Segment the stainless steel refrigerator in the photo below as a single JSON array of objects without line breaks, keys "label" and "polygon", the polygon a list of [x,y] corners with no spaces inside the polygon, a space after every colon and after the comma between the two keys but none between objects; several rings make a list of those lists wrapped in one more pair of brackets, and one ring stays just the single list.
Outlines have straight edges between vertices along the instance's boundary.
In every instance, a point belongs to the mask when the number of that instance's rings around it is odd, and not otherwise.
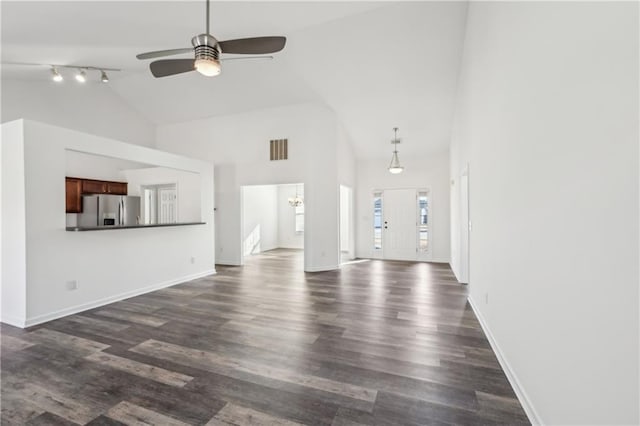
[{"label": "stainless steel refrigerator", "polygon": [[119,226],[138,225],[140,221],[140,197],[136,196],[102,195],[88,195],[82,197],[82,213],[78,215],[78,227],[115,226]]}]

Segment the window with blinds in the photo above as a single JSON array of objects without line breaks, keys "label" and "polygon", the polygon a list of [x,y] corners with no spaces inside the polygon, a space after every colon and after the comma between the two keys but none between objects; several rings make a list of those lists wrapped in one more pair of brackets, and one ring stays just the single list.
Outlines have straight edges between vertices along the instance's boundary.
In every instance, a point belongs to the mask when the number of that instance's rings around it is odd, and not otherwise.
[{"label": "window with blinds", "polygon": [[276,140],[270,140],[270,161],[284,160],[288,159],[288,139],[278,139]]}]

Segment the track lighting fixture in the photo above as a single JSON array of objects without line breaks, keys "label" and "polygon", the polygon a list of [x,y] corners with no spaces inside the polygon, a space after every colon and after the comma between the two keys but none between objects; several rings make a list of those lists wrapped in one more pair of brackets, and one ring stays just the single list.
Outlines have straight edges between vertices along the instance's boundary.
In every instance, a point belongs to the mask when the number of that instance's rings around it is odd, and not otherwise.
[{"label": "track lighting fixture", "polygon": [[85,83],[86,81],[86,73],[83,69],[79,69],[79,72],[75,75],[75,79],[79,82],[81,83]]},{"label": "track lighting fixture", "polygon": [[63,81],[63,77],[62,76],[58,71],[56,67],[52,67],[51,70],[53,77],[52,76],[53,81],[57,82],[61,82]]},{"label": "track lighting fixture", "polygon": [[110,80],[106,72],[116,72],[123,71],[120,69],[98,66],[82,65],[49,64],[34,63],[14,62],[3,62],[1,66],[17,66],[22,67],[26,66],[45,67],[50,70],[52,80],[58,83],[63,82],[64,78],[60,71],[65,69],[74,70],[76,72],[74,76],[79,83],[85,83],[88,79],[90,82],[90,77],[93,71],[100,71],[100,80],[104,83],[108,83]]}]

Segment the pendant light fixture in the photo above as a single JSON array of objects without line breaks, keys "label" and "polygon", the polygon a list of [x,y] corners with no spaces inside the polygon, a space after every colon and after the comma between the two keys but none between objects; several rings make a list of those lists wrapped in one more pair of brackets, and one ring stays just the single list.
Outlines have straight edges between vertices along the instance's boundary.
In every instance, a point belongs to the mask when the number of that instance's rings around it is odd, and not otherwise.
[{"label": "pendant light fixture", "polygon": [[288,198],[288,202],[291,207],[299,207],[303,205],[304,203],[302,198],[298,194],[298,186],[296,183],[296,192],[295,197],[290,197]]},{"label": "pendant light fixture", "polygon": [[103,70],[101,70],[101,81],[104,83],[108,83],[109,81],[109,79],[105,71]]},{"label": "pendant light fixture", "polygon": [[404,167],[400,165],[400,161],[399,161],[397,149],[397,144],[401,142],[397,137],[397,132],[398,128],[394,126],[394,139],[390,142],[394,145],[394,149],[389,167],[388,168],[389,172],[393,174],[398,174],[403,172]]}]

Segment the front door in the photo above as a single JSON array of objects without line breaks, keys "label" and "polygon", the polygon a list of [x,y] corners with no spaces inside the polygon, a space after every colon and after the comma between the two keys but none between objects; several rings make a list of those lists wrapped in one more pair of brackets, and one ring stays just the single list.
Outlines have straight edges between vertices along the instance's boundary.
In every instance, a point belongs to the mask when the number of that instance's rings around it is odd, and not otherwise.
[{"label": "front door", "polygon": [[392,190],[384,190],[383,197],[384,202],[383,215],[383,254],[385,259],[406,260],[417,260],[416,239],[417,210],[416,205],[416,189],[394,189]]}]

